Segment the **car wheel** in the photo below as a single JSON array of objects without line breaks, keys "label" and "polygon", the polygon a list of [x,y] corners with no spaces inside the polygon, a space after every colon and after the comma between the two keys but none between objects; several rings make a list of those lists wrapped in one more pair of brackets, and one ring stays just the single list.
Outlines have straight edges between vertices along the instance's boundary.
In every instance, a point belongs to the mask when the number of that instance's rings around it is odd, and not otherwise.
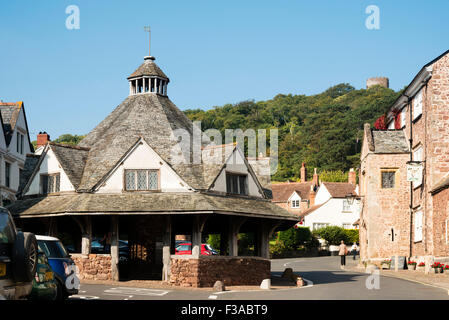
[{"label": "car wheel", "polygon": [[26,233],[18,232],[16,239],[13,249],[13,271],[14,279],[18,282],[31,282],[33,279],[36,272],[37,264],[37,259],[38,247],[35,235],[31,233]]}]

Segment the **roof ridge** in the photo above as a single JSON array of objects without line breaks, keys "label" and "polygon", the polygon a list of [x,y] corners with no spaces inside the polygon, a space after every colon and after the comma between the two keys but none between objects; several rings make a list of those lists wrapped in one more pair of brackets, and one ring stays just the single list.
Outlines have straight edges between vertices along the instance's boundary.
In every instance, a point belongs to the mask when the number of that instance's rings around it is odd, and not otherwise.
[{"label": "roof ridge", "polygon": [[60,143],[53,142],[49,142],[50,145],[62,147],[69,148],[73,149],[86,151],[90,151],[90,148],[86,147],[82,147],[75,145],[71,145]]}]

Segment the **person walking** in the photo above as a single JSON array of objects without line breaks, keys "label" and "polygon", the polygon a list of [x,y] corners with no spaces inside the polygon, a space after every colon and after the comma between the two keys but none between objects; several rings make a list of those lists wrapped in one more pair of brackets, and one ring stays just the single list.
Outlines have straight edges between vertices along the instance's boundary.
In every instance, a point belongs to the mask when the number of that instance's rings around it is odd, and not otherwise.
[{"label": "person walking", "polygon": [[356,256],[358,251],[358,247],[356,243],[357,242],[354,242],[351,248],[351,249],[353,256],[353,260],[356,260]]},{"label": "person walking", "polygon": [[339,248],[339,255],[341,258],[341,269],[344,269],[346,260],[345,258],[347,253],[347,248],[343,240],[342,240],[340,245]]}]

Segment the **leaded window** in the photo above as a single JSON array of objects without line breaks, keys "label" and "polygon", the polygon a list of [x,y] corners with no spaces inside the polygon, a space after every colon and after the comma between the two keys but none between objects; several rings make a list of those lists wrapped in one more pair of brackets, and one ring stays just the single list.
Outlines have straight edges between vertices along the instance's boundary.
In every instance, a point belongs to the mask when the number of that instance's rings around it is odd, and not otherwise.
[{"label": "leaded window", "polygon": [[395,186],[395,171],[382,171],[381,175],[382,179],[382,188],[386,189],[387,188],[394,188]]},{"label": "leaded window", "polygon": [[125,190],[130,191],[154,191],[159,189],[159,170],[137,169],[125,169]]},{"label": "leaded window", "polygon": [[247,175],[244,175],[229,173],[227,171],[226,176],[227,192],[231,194],[248,195],[247,180]]},{"label": "leaded window", "polygon": [[47,174],[41,175],[41,186],[42,194],[56,193],[60,191],[60,174],[58,173],[56,174]]}]

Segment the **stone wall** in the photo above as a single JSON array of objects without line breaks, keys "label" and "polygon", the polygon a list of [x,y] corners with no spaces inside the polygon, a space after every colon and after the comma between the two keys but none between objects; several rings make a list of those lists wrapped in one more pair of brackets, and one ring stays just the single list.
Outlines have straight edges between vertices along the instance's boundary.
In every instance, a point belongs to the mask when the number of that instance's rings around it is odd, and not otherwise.
[{"label": "stone wall", "polygon": [[171,268],[170,283],[177,286],[192,287],[212,287],[217,280],[223,281],[225,285],[260,285],[263,279],[270,278],[271,262],[266,259],[255,257],[243,257],[211,256],[213,257],[202,256],[199,258],[172,256],[171,263]]},{"label": "stone wall", "polygon": [[446,189],[438,193],[433,196],[433,213],[434,217],[433,221],[434,225],[433,228],[434,236],[433,234],[434,244],[434,256],[449,256],[449,233],[447,229],[449,228],[449,189]]},{"label": "stone wall", "polygon": [[87,255],[77,254],[70,255],[79,269],[80,274],[79,275],[80,280],[112,280],[111,265],[111,256],[107,254],[91,254]]}]

